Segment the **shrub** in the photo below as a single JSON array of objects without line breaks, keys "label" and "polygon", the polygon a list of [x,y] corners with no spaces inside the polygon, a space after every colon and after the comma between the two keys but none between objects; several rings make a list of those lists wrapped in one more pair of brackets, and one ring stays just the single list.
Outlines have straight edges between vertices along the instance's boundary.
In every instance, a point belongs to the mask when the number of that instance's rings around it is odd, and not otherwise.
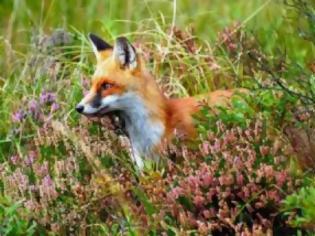
[{"label": "shrub", "polygon": [[182,147],[173,151],[184,160],[181,164],[169,162],[166,177],[157,184],[146,187],[149,189],[148,196],[154,196],[151,200],[160,206],[159,216],[173,226],[186,231],[194,229],[200,234],[205,235],[212,233],[230,234],[251,232],[254,236],[260,233],[268,234],[291,228],[285,223],[287,218],[279,213],[282,200],[299,186],[299,181],[291,177],[286,167],[289,157],[284,143],[275,136],[270,136],[262,120],[258,119],[245,128],[235,126],[228,126],[218,121],[211,131],[206,132],[199,141],[199,149],[193,149]]}]

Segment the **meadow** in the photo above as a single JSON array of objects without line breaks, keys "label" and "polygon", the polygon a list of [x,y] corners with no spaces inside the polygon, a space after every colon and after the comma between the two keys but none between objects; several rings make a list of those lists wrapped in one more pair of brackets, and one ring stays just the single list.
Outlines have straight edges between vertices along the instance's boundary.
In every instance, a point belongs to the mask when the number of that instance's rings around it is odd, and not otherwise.
[{"label": "meadow", "polygon": [[[315,30],[315,2],[308,0],[227,0],[223,1],[185,0],[89,0],[45,0],[41,1],[19,0],[0,0],[0,66],[0,235],[240,235],[315,235],[315,229]],[[119,36],[126,36],[144,58],[147,66],[166,95],[170,97],[197,96],[217,89],[246,88],[251,93],[235,95],[228,107],[204,107],[194,118],[198,133],[197,138],[186,143],[176,137],[163,155],[163,162],[158,165],[148,165],[142,174],[138,173],[128,154],[128,139],[117,130],[106,117],[90,119],[79,115],[75,110],[75,106],[89,89],[95,61],[87,35],[91,31],[112,43]]]}]

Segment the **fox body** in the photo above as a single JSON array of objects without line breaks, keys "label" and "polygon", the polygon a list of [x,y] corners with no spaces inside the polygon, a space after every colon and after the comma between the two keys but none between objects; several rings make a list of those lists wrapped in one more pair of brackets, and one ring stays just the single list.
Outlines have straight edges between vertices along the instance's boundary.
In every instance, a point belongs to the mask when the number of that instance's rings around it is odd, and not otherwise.
[{"label": "fox body", "polygon": [[[194,128],[191,115],[199,109],[199,105],[198,100],[192,97],[175,99],[168,98],[161,92],[152,76],[146,69],[143,61],[141,57],[127,39],[123,37],[117,38],[113,47],[94,34],[89,34],[89,38],[92,44],[93,50],[97,60],[96,69],[92,77],[92,85],[90,90],[87,94],[76,107],[76,110],[86,116],[102,116],[115,112],[124,121],[126,133],[130,140],[132,151],[132,157],[139,169],[143,168],[143,157],[152,157],[157,154],[160,147],[170,139],[175,130],[176,130],[188,136],[194,135]],[[214,104],[221,100],[225,100],[233,95],[233,91],[227,90],[219,90],[209,94],[208,99],[209,105]]]}]

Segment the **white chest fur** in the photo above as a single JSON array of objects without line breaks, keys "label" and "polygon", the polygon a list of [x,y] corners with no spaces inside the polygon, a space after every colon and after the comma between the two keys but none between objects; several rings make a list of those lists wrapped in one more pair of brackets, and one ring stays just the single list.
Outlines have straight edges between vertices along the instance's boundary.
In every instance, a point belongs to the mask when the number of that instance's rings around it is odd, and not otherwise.
[{"label": "white chest fur", "polygon": [[127,132],[132,146],[134,158],[139,168],[143,168],[143,164],[142,157],[150,157],[152,154],[152,149],[161,142],[161,140],[165,131],[165,128],[162,122],[157,121],[153,121],[150,116],[150,112],[143,102],[141,98],[133,93],[127,93],[124,97],[126,104],[122,112],[122,117],[125,122]]}]

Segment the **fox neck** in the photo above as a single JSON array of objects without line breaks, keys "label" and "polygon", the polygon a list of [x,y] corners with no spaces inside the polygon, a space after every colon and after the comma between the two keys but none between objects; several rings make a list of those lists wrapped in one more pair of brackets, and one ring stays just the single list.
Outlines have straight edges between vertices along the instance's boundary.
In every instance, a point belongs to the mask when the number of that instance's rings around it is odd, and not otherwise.
[{"label": "fox neck", "polygon": [[138,156],[152,157],[155,152],[157,147],[159,147],[164,139],[167,141],[172,135],[174,130],[177,129],[180,133],[191,137],[194,133],[194,126],[193,126],[191,114],[197,110],[197,104],[193,98],[173,99],[167,99],[162,95],[149,103],[150,105],[139,96],[134,93],[130,93],[127,97],[126,102],[126,109],[122,111],[120,116],[124,121],[126,130],[131,143],[134,154]]},{"label": "fox neck", "polygon": [[122,110],[120,113],[121,118],[124,120],[126,130],[131,143],[134,154],[140,156],[150,156],[153,154],[153,150],[161,141],[165,133],[165,125],[163,120],[158,118],[157,114],[154,114],[154,109],[150,109],[146,104],[141,97],[132,92],[127,95],[128,99],[126,99],[126,109]]}]

